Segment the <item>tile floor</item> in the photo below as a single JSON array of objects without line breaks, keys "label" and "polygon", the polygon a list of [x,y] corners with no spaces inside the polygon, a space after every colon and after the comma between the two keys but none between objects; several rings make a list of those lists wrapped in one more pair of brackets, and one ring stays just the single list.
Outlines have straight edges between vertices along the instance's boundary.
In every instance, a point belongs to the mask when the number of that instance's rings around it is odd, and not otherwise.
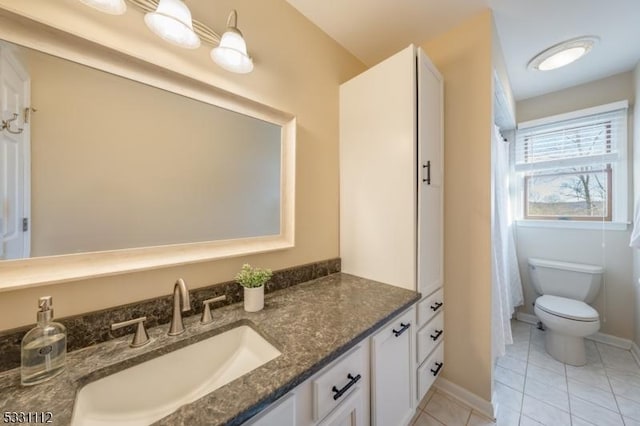
[{"label": "tile floor", "polygon": [[551,358],[544,349],[544,332],[528,324],[514,321],[512,325],[514,344],[507,347],[507,354],[498,360],[494,375],[495,381],[494,387],[499,407],[497,423],[491,421],[440,391],[430,391],[420,404],[412,425],[481,426],[532,426],[536,425],[559,426],[640,426],[640,368],[629,351],[587,340],[588,365],[581,367],[566,365]]}]

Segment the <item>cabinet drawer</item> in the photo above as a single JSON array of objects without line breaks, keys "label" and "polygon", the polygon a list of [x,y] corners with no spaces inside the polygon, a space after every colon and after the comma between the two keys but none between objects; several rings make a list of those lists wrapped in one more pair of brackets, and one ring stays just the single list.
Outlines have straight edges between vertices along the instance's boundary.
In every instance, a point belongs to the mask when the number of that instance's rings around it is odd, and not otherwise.
[{"label": "cabinet drawer", "polygon": [[362,395],[364,391],[360,388],[357,388],[340,404],[338,408],[326,417],[318,426],[365,426],[364,423]]},{"label": "cabinet drawer", "polygon": [[367,364],[363,359],[364,353],[362,346],[358,346],[348,354],[344,356],[336,362],[324,372],[312,380],[313,394],[313,420],[317,421],[321,419],[325,416],[343,401],[351,393],[359,387],[368,372],[362,367]]},{"label": "cabinet drawer", "polygon": [[426,358],[432,351],[444,338],[444,314],[443,311],[417,332],[417,346],[418,350],[417,355],[417,359],[418,365],[426,359]]},{"label": "cabinet drawer", "polygon": [[417,369],[418,393],[418,402],[422,399],[444,367],[444,343],[441,343],[421,366]]},{"label": "cabinet drawer", "polygon": [[418,304],[418,327],[421,327],[437,314],[442,311],[444,307],[443,289],[441,288],[435,292],[431,295],[426,298]]}]

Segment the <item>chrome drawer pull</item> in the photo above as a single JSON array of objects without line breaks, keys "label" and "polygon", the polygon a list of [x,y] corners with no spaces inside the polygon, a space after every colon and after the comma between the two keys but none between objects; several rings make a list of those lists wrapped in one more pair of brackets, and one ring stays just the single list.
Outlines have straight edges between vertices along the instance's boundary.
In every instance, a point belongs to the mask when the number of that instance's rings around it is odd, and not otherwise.
[{"label": "chrome drawer pull", "polygon": [[437,302],[433,305],[429,307],[435,312],[443,306],[443,303],[441,302]]},{"label": "chrome drawer pull", "polygon": [[409,328],[411,324],[409,323],[400,323],[401,328],[398,330],[392,329],[393,332],[395,337],[397,337],[401,335],[403,333]]},{"label": "chrome drawer pull", "polygon": [[436,362],[435,364],[437,368],[435,370],[433,369],[430,370],[434,376],[437,376],[439,372],[443,366],[443,362]]},{"label": "chrome drawer pull", "polygon": [[335,386],[333,386],[332,390],[335,394],[334,393],[333,399],[336,400],[340,398],[346,392],[357,382],[361,379],[361,375],[357,374],[355,377],[348,373],[347,378],[351,380],[341,389],[339,389]]},{"label": "chrome drawer pull", "polygon": [[430,335],[430,336],[434,342],[435,341],[443,334],[443,330],[435,330],[435,335]]}]

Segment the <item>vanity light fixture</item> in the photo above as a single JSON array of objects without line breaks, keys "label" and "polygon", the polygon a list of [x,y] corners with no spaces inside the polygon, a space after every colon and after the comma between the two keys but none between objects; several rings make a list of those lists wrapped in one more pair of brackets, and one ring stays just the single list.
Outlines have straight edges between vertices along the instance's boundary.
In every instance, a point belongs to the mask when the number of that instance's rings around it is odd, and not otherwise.
[{"label": "vanity light fixture", "polygon": [[[241,32],[237,27],[237,10],[231,10],[227,20],[227,28],[222,37],[209,27],[192,18],[190,10],[182,0],[127,0],[127,2],[146,13],[144,20],[148,27],[157,35],[168,42],[181,47],[192,49],[200,47],[202,41],[214,46],[210,54],[213,61],[225,70],[236,73],[250,73],[254,67],[252,58],[248,55],[245,41]],[[126,10],[125,0],[79,0],[83,3],[103,12],[115,14],[114,10],[122,10],[117,14],[123,14]],[[114,4],[121,4],[120,9],[115,8]],[[112,5],[102,7],[96,5]]]},{"label": "vanity light fixture", "polygon": [[212,49],[210,53],[212,60],[221,67],[229,71],[237,73],[250,73],[253,69],[253,60],[247,55],[246,43],[240,31],[237,27],[237,12],[233,9],[229,15],[227,21],[227,29],[221,38],[218,46]]},{"label": "vanity light fixture", "polygon": [[528,68],[543,71],[547,71],[559,68],[567,65],[577,60],[588,53],[599,40],[599,38],[594,36],[586,36],[568,40],[553,46],[536,55],[528,64]]},{"label": "vanity light fixture", "polygon": [[79,0],[84,4],[100,11],[104,13],[115,15],[121,15],[125,13],[127,9],[126,4],[124,0]]},{"label": "vanity light fixture", "polygon": [[200,39],[193,29],[192,19],[190,10],[182,0],[159,0],[159,4],[154,12],[148,12],[144,18],[145,22],[151,31],[164,40],[177,46],[192,49],[200,47]]}]

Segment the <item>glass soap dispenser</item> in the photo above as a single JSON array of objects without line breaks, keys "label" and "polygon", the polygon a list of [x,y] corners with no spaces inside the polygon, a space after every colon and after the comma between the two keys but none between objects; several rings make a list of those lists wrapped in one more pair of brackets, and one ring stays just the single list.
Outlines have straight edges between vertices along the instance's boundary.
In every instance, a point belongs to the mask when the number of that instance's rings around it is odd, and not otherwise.
[{"label": "glass soap dispenser", "polygon": [[46,296],[39,299],[39,310],[37,314],[37,325],[26,334],[22,340],[21,349],[21,384],[26,385],[32,385],[43,382],[55,376],[63,371],[65,365],[67,336],[65,327],[61,324],[53,321],[52,296]]}]

